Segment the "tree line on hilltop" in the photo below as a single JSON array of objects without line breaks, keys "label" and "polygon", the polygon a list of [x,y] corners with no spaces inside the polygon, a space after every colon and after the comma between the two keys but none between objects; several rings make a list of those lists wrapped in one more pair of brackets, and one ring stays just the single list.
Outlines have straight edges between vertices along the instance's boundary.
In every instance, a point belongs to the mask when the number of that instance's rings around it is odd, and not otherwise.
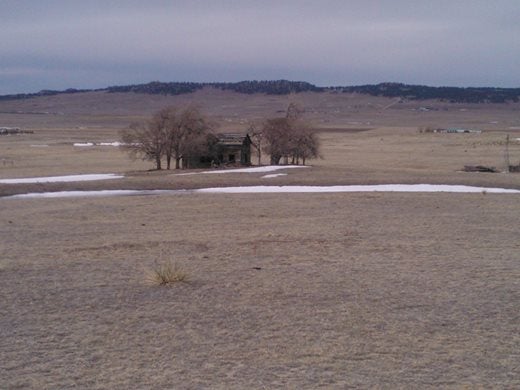
[{"label": "tree line on hilltop", "polygon": [[434,87],[418,85],[410,85],[399,83],[382,83],[375,85],[366,85],[346,87],[334,87],[331,89],[340,92],[368,94],[373,96],[398,97],[411,100],[427,100],[432,99],[456,103],[495,103],[518,102],[520,97],[520,88],[466,87]]},{"label": "tree line on hilltop", "polygon": [[306,82],[282,80],[268,81],[251,81],[231,82],[227,83],[223,82],[207,83],[183,82],[169,82],[167,83],[154,81],[146,84],[140,84],[124,86],[118,86],[108,87],[107,91],[112,93],[119,92],[129,92],[153,94],[176,95],[194,92],[205,87],[213,87],[213,88],[247,94],[262,93],[270,95],[284,95],[292,93],[309,92],[320,92],[326,89]]},{"label": "tree line on hilltop", "polygon": [[396,97],[411,100],[422,100],[433,99],[456,103],[495,103],[518,102],[520,98],[520,88],[468,87],[435,87],[419,85],[410,85],[399,83],[385,83],[354,86],[343,86],[319,87],[310,83],[301,81],[276,80],[260,81],[252,81],[204,83],[190,82],[162,82],[156,81],[144,84],[135,84],[123,86],[112,86],[102,89],[69,89],[61,91],[55,90],[45,90],[35,93],[12,94],[0,96],[0,100],[26,99],[35,97],[96,91],[104,91],[109,93],[128,92],[150,94],[176,95],[192,93],[205,87],[211,87],[223,90],[246,94],[261,93],[271,95],[285,95],[293,93],[313,92],[357,93],[375,96]]}]

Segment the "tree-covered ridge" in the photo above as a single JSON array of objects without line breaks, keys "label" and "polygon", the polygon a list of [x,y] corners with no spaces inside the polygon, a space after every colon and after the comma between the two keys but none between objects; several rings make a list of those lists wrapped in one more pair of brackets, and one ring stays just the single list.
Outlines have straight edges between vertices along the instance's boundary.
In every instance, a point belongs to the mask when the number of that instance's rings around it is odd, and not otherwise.
[{"label": "tree-covered ridge", "polygon": [[246,94],[263,93],[271,95],[282,95],[310,91],[318,92],[326,89],[306,82],[282,80],[266,81],[255,81],[245,81],[229,83],[220,82],[216,83],[171,82],[166,83],[154,81],[150,83],[125,86],[116,86],[107,88],[107,92],[129,92],[153,94],[176,95],[193,92],[208,86],[219,89],[232,91]]},{"label": "tree-covered ridge", "polygon": [[282,80],[268,81],[258,81],[244,81],[233,83],[209,83],[207,85],[224,90],[230,90],[235,92],[248,94],[261,93],[272,95],[284,95],[292,93],[309,92],[322,92],[327,89],[323,87],[318,87],[307,82]]},{"label": "tree-covered ridge", "polygon": [[421,100],[434,99],[457,103],[504,103],[509,101],[518,102],[520,95],[520,88],[469,87],[465,88],[459,87],[434,87],[418,85],[408,85],[400,83],[382,83],[375,85],[367,85],[344,87],[333,87],[334,90],[350,93],[354,92],[376,96],[395,97],[400,97],[412,100]]},{"label": "tree-covered ridge", "polygon": [[51,96],[61,94],[70,94],[94,91],[91,89],[75,89],[71,88],[69,89],[60,91],[56,90],[42,90],[38,92],[34,93],[8,94],[10,95],[0,95],[0,101],[4,100],[17,100],[26,99],[45,96]]},{"label": "tree-covered ridge", "polygon": [[[150,94],[173,95],[180,95],[194,92],[208,86],[223,90],[228,90],[240,93],[247,94],[262,93],[270,95],[283,95],[310,91],[315,92],[321,92],[327,90],[327,88],[316,86],[307,82],[297,81],[279,80],[259,81],[224,82],[203,83],[191,82],[163,82],[155,81],[144,84],[136,84],[121,86],[112,86],[102,89],[97,89],[94,91],[105,91],[111,93],[129,93],[127,92]],[[61,94],[68,94],[80,92],[89,92],[95,90],[89,89],[68,89],[63,91],[51,90],[45,90],[35,93],[16,94],[0,96],[0,100],[10,100],[25,99],[43,96],[49,96]]]},{"label": "tree-covered ridge", "polygon": [[433,99],[456,103],[495,103],[516,102],[520,101],[520,88],[469,87],[465,88],[459,87],[435,87],[419,85],[410,85],[399,83],[384,83],[368,85],[352,86],[320,87],[307,82],[299,81],[277,80],[259,81],[253,80],[227,83],[165,82],[156,81],[144,84],[138,84],[122,86],[111,86],[107,88],[94,90],[82,89],[68,89],[63,91],[45,90],[35,93],[7,95],[0,96],[0,100],[8,100],[23,99],[46,96],[94,91],[104,91],[110,93],[129,93],[127,92],[150,94],[175,95],[192,93],[205,87],[211,87],[223,90],[227,90],[245,94],[261,93],[271,95],[286,95],[291,93],[310,92],[321,92],[328,91],[344,93],[358,93],[376,96],[395,97],[412,100],[422,100]]},{"label": "tree-covered ridge", "polygon": [[106,89],[109,93],[115,93],[119,92],[122,93],[129,92],[151,94],[173,95],[177,95],[195,92],[195,91],[204,87],[204,83],[186,82],[164,82],[154,81],[146,84],[138,84],[123,86],[111,86]]}]

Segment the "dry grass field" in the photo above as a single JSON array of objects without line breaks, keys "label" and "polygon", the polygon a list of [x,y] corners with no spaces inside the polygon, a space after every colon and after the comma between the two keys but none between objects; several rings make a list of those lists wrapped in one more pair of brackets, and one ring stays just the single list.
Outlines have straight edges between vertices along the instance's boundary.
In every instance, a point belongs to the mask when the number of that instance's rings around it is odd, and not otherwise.
[{"label": "dry grass field", "polygon": [[[520,285],[520,195],[421,193],[284,194],[188,194],[178,195],[50,199],[0,199],[0,388],[160,389],[383,388],[520,388]],[[427,183],[471,185],[520,189],[520,174],[460,172],[465,164],[482,164],[504,169],[505,135],[511,134],[510,157],[515,164],[520,158],[519,105],[452,105],[428,102],[436,111],[418,111],[426,102],[395,104],[392,100],[351,95],[306,94],[289,97],[245,96],[204,90],[188,96],[170,97],[89,94],[0,103],[0,126],[21,126],[35,133],[0,138],[0,179],[87,173],[125,173],[124,179],[76,183],[0,184],[0,196],[29,192],[108,189],[176,189],[234,185]],[[164,105],[194,100],[225,129],[244,130],[248,122],[284,110],[291,98],[306,107],[308,119],[319,129],[325,159],[311,161],[312,168],[287,170],[287,176],[264,180],[261,173],[180,176],[174,171],[150,171],[150,162],[132,162],[115,147],[74,147],[75,142],[109,142],[117,140],[117,131],[134,119],[144,117]],[[149,284],[148,271],[170,260],[187,272],[188,280],[163,286]],[[419,127],[469,127],[484,131],[480,134],[420,134]]]}]

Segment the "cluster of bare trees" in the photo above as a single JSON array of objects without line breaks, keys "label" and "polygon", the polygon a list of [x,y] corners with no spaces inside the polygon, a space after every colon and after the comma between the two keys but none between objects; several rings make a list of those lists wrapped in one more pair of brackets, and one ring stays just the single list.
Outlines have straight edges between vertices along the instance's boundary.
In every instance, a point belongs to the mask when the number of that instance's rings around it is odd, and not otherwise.
[{"label": "cluster of bare trees", "polygon": [[197,108],[191,107],[180,109],[173,107],[168,107],[158,111],[149,121],[132,123],[129,127],[121,132],[121,138],[123,146],[129,153],[131,157],[154,161],[158,170],[162,169],[162,159],[166,158],[167,169],[170,169],[172,159],[175,160],[175,168],[179,169],[181,165],[181,160],[188,161],[187,156],[203,153],[208,146],[208,139],[211,135],[211,126]]},{"label": "cluster of bare trees", "polygon": [[[183,168],[187,168],[191,156],[203,156],[217,161],[219,152],[218,138],[212,133],[212,126],[196,107],[191,107],[180,109],[173,107],[167,107],[154,114],[151,119],[145,122],[134,123],[121,132],[122,147],[134,158],[153,161],[159,171],[162,167],[162,160],[166,159],[166,168],[170,169],[172,160],[175,160],[175,169]],[[248,130],[258,155],[258,162],[260,166],[262,153],[269,154],[271,165],[288,164],[305,164],[307,159],[320,157],[319,151],[320,147],[319,140],[309,126],[301,118],[303,111],[295,104],[290,104],[284,117],[271,118],[266,120],[260,125],[254,125]]]},{"label": "cluster of bare trees", "polygon": [[319,140],[314,132],[305,121],[300,118],[303,112],[296,104],[291,103],[287,109],[285,117],[272,118],[265,120],[260,130],[256,130],[256,126],[252,126],[251,131],[252,136],[257,152],[260,164],[262,151],[269,155],[271,165],[278,165],[282,162],[285,164],[305,164],[307,159],[320,157],[320,145]]}]

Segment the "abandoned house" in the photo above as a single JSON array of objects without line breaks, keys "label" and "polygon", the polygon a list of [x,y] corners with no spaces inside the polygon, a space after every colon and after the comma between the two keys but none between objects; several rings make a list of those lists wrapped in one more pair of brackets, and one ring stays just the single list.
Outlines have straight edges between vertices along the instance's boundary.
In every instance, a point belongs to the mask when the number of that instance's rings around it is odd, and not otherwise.
[{"label": "abandoned house", "polygon": [[183,158],[183,168],[203,168],[220,166],[224,165],[239,166],[247,166],[251,165],[251,140],[248,134],[227,133],[216,134],[215,139],[213,144],[209,146],[207,154],[201,155],[195,155],[191,156],[185,160]]}]

